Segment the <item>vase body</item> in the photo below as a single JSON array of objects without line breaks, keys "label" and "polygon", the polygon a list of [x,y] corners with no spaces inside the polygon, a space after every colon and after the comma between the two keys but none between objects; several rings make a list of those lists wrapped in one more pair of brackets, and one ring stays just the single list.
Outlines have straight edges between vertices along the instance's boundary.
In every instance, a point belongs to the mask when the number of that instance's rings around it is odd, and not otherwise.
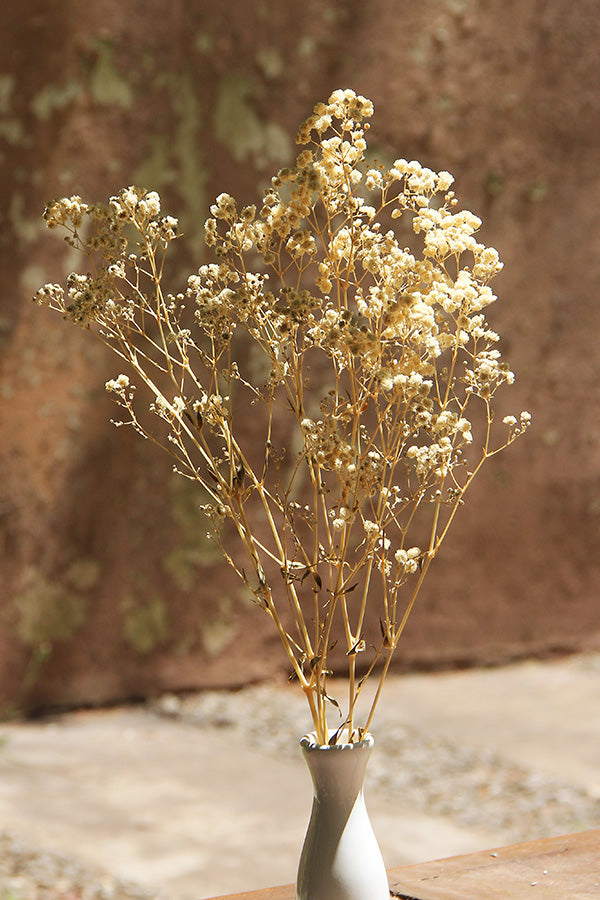
[{"label": "vase body", "polygon": [[369,735],[358,744],[319,745],[314,732],[302,738],[300,743],[315,788],[310,820],[300,859],[296,888],[296,900],[389,900],[389,888],[384,863],[366,809],[363,791],[363,782],[367,763],[374,744],[373,738]]}]

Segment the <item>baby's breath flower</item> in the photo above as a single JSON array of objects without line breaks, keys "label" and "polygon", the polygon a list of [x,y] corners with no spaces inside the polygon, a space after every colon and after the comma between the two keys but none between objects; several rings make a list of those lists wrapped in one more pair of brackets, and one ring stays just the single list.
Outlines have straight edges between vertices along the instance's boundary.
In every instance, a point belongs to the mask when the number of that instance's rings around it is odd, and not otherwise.
[{"label": "baby's breath flower", "polygon": [[[49,228],[65,227],[67,243],[88,256],[87,272],[69,274],[65,287],[46,283],[33,298],[100,337],[150,390],[150,411],[162,421],[148,424],[148,405],[136,416],[138,396],[126,373],[106,382],[106,389],[129,414],[127,425],[169,450],[178,472],[201,485],[210,533],[257,602],[275,622],[297,676],[306,679],[309,659],[317,711],[325,708],[330,628],[346,636],[349,663],[366,644],[362,631],[374,599],[383,640],[372,661],[396,646],[407,598],[410,606],[473,477],[485,460],[510,444],[530,426],[530,413],[505,417],[500,444],[495,443],[494,393],[516,378],[498,349],[499,336],[486,322],[486,308],[497,300],[488,282],[503,268],[496,250],[477,241],[480,218],[457,207],[452,175],[400,157],[388,169],[372,161],[366,139],[373,103],[350,89],[340,89],[316,107],[298,131],[298,159],[273,175],[260,203],[240,207],[230,193],[219,193],[204,224],[205,241],[214,257],[189,275],[184,292],[172,293],[166,288],[164,253],[179,232],[177,219],[162,212],[158,192],[131,185],[111,197],[108,205],[86,205],[78,195],[51,201],[43,214]],[[226,548],[223,520],[228,519],[245,555]],[[406,546],[427,524],[426,551]],[[328,735],[320,711],[314,725],[324,742]],[[281,615],[280,597],[293,614],[289,621]],[[405,582],[420,570],[414,594]],[[360,586],[349,603],[338,599]],[[347,719],[351,741],[353,711]]]},{"label": "baby's breath flower", "polygon": [[419,559],[421,555],[421,551],[419,547],[413,547],[407,550],[403,549],[397,550],[394,555],[395,560],[400,571],[405,574],[412,574],[417,571]]},{"label": "baby's breath flower", "polygon": [[383,184],[383,177],[381,172],[376,169],[370,169],[366,174],[364,182],[367,190],[374,191],[381,188]]},{"label": "baby's breath flower", "polygon": [[129,379],[127,375],[121,374],[116,379],[112,379],[106,382],[105,386],[107,391],[120,392],[125,389],[129,387]]},{"label": "baby's breath flower", "polygon": [[43,215],[46,222],[47,227],[51,229],[61,225],[66,226],[71,225],[76,230],[80,227],[84,215],[91,209],[84,203],[79,195],[75,195],[68,198],[63,198],[55,200],[47,205]]},{"label": "baby's breath flower", "polygon": [[172,419],[172,411],[167,401],[161,395],[157,395],[153,403],[150,404],[150,411],[154,413],[161,418],[168,420]]},{"label": "baby's breath flower", "polygon": [[124,374],[120,374],[116,379],[111,379],[105,383],[105,388],[108,393],[114,394],[118,398],[117,402],[124,406],[130,406],[134,396],[134,388],[131,384],[128,376]]},{"label": "baby's breath flower", "polygon": [[457,423],[457,431],[461,433],[463,438],[467,443],[471,443],[473,439],[471,428],[472,428],[471,422],[467,418],[461,417]]},{"label": "baby's breath flower", "polygon": [[145,198],[144,198],[148,213],[149,216],[154,217],[158,215],[160,211],[160,197],[156,191],[151,191],[146,194]]},{"label": "baby's breath flower", "polygon": [[34,299],[38,305],[43,305],[52,306],[60,308],[64,305],[64,290],[61,285],[48,283],[46,284],[36,292]]},{"label": "baby's breath flower", "polygon": [[216,199],[216,203],[210,207],[211,214],[217,219],[232,219],[236,216],[237,209],[235,200],[228,193],[221,193]]},{"label": "baby's breath flower", "polygon": [[332,290],[333,285],[332,281],[328,278],[322,276],[318,276],[315,280],[316,285],[322,293],[327,294]]},{"label": "baby's breath flower", "polygon": [[111,197],[109,202],[111,207],[119,218],[128,219],[133,218],[134,213],[140,198],[135,187],[129,187],[121,190],[118,195]]},{"label": "baby's breath flower", "polygon": [[367,519],[363,519],[363,527],[365,534],[369,539],[373,539],[380,534],[380,527],[377,523]]},{"label": "baby's breath flower", "polygon": [[438,172],[436,186],[436,190],[440,192],[446,192],[449,188],[454,182],[454,177],[450,173],[446,171]]}]

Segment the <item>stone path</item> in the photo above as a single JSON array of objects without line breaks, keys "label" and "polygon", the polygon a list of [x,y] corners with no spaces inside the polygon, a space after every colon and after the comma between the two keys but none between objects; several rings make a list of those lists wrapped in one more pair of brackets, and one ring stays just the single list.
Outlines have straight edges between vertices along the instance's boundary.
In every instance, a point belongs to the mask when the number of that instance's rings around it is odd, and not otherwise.
[{"label": "stone path", "polygon": [[[0,725],[0,850],[0,900],[95,897],[119,900],[146,893],[174,900],[193,900],[294,880],[296,864],[310,808],[311,785],[297,749],[297,737],[309,728],[303,699],[293,687],[261,686],[230,694],[215,692],[183,698],[165,697],[152,705],[73,713],[43,722],[15,723]],[[597,827],[600,820],[600,654],[544,663],[530,662],[498,669],[393,677],[388,681],[375,725],[376,747],[369,768],[367,804],[387,865],[394,866],[491,847],[515,841]],[[46,884],[47,893],[36,892],[28,881],[32,867]],[[69,892],[56,893],[63,881]]]}]

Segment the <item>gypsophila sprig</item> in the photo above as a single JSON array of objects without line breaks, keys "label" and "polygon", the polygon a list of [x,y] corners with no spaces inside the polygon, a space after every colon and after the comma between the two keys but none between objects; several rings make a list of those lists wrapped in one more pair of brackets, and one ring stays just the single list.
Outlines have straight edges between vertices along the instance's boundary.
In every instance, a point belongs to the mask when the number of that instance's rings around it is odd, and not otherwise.
[{"label": "gypsophila sprig", "polygon": [[[297,164],[277,173],[259,205],[239,208],[234,198],[222,192],[211,207],[204,234],[216,260],[201,266],[177,294],[164,291],[164,256],[178,233],[177,220],[161,214],[159,195],[131,186],[103,205],[85,205],[79,196],[53,201],[44,212],[48,226],[66,228],[68,242],[88,255],[91,271],[68,276],[65,286],[45,285],[35,299],[93,332],[116,353],[128,372],[106,382],[106,388],[124,411],[123,422],[170,453],[176,470],[199,484],[211,536],[277,629],[291,668],[306,695],[320,742],[328,740],[328,679],[332,647],[341,635],[348,663],[349,699],[333,738],[360,739],[370,725],[388,667],[429,568],[472,481],[485,461],[513,442],[530,425],[531,415],[506,416],[495,438],[493,404],[497,390],[515,379],[497,348],[499,337],[487,324],[484,311],[496,299],[488,283],[502,268],[496,251],[476,241],[480,220],[468,211],[457,211],[452,176],[400,158],[389,169],[368,162],[366,135],[373,107],[370,101],[344,89],[318,105],[299,131]],[[375,699],[364,721],[356,722],[356,704],[367,675],[378,672]],[[379,621],[380,636],[373,645],[365,640],[366,621]],[[244,559],[222,525],[232,524]],[[391,226],[400,219],[410,247]],[[146,400],[134,388],[145,385]]]}]

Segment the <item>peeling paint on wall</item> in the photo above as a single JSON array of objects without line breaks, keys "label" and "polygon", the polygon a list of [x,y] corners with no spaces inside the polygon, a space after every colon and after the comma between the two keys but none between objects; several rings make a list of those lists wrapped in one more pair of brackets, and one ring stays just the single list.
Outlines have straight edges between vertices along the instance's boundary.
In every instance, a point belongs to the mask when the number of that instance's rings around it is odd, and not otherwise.
[{"label": "peeling paint on wall", "polygon": [[203,225],[207,212],[206,189],[207,171],[202,162],[201,149],[199,140],[202,126],[202,112],[197,85],[191,75],[172,72],[162,72],[155,80],[155,87],[165,87],[170,93],[170,105],[177,117],[174,133],[158,131],[151,136],[148,142],[149,152],[136,171],[133,181],[147,188],[160,190],[167,185],[176,185],[184,203],[183,211],[180,217],[186,234],[186,242],[193,252],[199,253],[203,247]]},{"label": "peeling paint on wall", "polygon": [[232,615],[233,601],[230,596],[226,595],[218,598],[216,615],[204,621],[201,627],[201,634],[202,644],[207,654],[212,657],[218,656],[236,637],[238,630],[238,626]]},{"label": "peeling paint on wall", "polygon": [[216,138],[231,152],[235,160],[239,162],[249,158],[258,169],[266,169],[275,162],[280,166],[289,161],[292,155],[291,141],[285,130],[275,122],[262,122],[250,102],[257,92],[251,81],[236,75],[232,75],[223,78],[219,84],[214,115],[214,129]]},{"label": "peeling paint on wall", "polygon": [[10,111],[12,104],[12,97],[14,90],[16,80],[14,75],[10,73],[0,73],[0,115],[5,115]]},{"label": "peeling paint on wall", "polygon": [[169,615],[167,604],[161,597],[155,596],[141,603],[131,596],[126,596],[122,602],[123,628],[123,637],[130,646],[140,654],[144,655],[150,653],[156,646],[167,638],[170,630]]},{"label": "peeling paint on wall", "polygon": [[87,613],[87,593],[97,582],[100,571],[98,563],[92,559],[85,558],[74,562],[69,566],[60,580],[51,579],[32,567],[25,574],[25,587],[14,597],[14,606],[17,616],[15,628],[16,634],[24,644],[33,647],[48,646],[55,642],[71,638],[84,624]]},{"label": "peeling paint on wall", "polygon": [[95,42],[97,53],[97,58],[90,74],[90,88],[93,99],[101,105],[114,105],[123,109],[129,109],[133,103],[134,93],[131,85],[117,69],[114,62],[114,51],[110,42],[97,38]]},{"label": "peeling paint on wall", "polygon": [[79,93],[81,89],[81,84],[77,81],[73,80],[63,84],[47,84],[35,95],[31,102],[31,108],[35,116],[42,121],[46,121],[50,119],[55,112],[63,109],[69,105]]},{"label": "peeling paint on wall", "polygon": [[24,131],[21,121],[14,119],[2,118],[4,119],[0,119],[0,138],[2,138],[12,145],[18,145],[23,139],[24,135]]},{"label": "peeling paint on wall", "polygon": [[222,560],[221,552],[211,539],[207,537],[207,526],[199,507],[202,501],[202,496],[198,487],[175,473],[169,485],[172,516],[179,529],[180,537],[178,542],[162,561],[163,567],[180,589],[189,591],[197,581],[201,573],[202,569]]},{"label": "peeling paint on wall", "polygon": [[258,49],[256,53],[256,60],[264,75],[268,79],[274,79],[280,77],[284,70],[284,61],[282,56],[276,48],[272,47],[264,47]]}]

